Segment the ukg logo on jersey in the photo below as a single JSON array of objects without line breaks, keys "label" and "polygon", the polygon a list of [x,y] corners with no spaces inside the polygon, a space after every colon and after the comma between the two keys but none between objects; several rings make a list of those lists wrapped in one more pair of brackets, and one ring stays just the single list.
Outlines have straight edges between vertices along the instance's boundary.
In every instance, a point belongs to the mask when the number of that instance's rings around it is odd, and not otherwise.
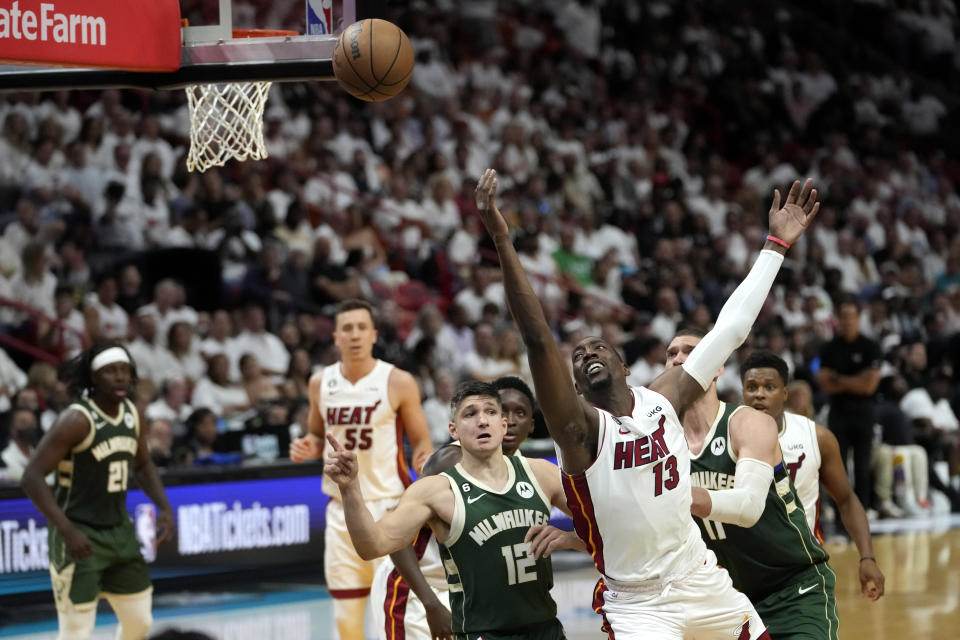
[{"label": "ukg logo on jersey", "polygon": [[181,505],[178,509],[178,550],[183,555],[190,555],[259,548],[288,546],[308,543],[310,539],[310,519],[309,506],[305,504],[283,505],[267,508],[256,502],[245,508],[238,500],[229,506],[223,502]]},{"label": "ukg logo on jersey", "polygon": [[39,12],[29,9],[22,9],[19,0],[5,6],[0,5],[0,37],[14,40],[47,41],[58,43],[83,44],[106,46],[107,40],[107,26],[105,17],[79,14],[58,12],[54,3],[40,3]]},{"label": "ukg logo on jersey", "polygon": [[47,526],[37,526],[35,519],[31,518],[26,521],[26,527],[16,520],[0,520],[0,573],[14,573],[48,569],[48,549]]}]

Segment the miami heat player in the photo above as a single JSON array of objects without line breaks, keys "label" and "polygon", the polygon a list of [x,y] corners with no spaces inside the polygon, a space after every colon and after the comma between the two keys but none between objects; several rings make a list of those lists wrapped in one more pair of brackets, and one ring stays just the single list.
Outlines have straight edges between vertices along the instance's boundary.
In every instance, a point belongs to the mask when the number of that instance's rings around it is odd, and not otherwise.
[{"label": "miami heat player", "polygon": [[[334,341],[341,353],[341,360],[314,374],[309,381],[309,434],[290,443],[290,457],[295,462],[323,458],[327,443],[324,435],[331,434],[343,448],[356,453],[360,463],[360,481],[368,508],[378,517],[395,504],[411,479],[404,459],[402,440],[405,432],[413,449],[412,463],[417,472],[433,450],[425,417],[422,411],[418,386],[410,374],[372,356],[372,350],[377,338],[371,305],[361,300],[346,300],[339,306],[335,316]],[[364,640],[364,612],[377,562],[362,560],[354,549],[347,532],[337,485],[324,477],[323,490],[330,498],[326,514],[324,573],[328,589],[334,600],[335,618],[341,640]]]}]

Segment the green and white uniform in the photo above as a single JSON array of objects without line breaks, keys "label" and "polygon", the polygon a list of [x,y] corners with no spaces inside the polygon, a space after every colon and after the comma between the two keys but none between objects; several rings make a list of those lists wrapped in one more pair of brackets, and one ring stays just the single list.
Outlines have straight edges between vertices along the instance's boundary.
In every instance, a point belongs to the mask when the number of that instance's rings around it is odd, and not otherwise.
[{"label": "green and white uniform", "polygon": [[450,600],[454,632],[458,640],[525,638],[548,640],[564,638],[562,626],[556,618],[556,605],[549,592],[553,585],[552,566],[549,558],[533,559],[524,538],[530,526],[549,523],[551,505],[524,457],[505,457],[510,478],[503,490],[495,491],[469,475],[460,464],[445,472],[455,496],[455,508],[449,536],[440,550],[450,589]]},{"label": "green and white uniform", "polygon": [[[756,608],[772,637],[779,639],[837,639],[838,621],[834,591],[835,575],[828,563],[828,555],[810,530],[803,508],[787,471],[782,464],[775,469],[773,482],[769,488],[763,513],[757,523],[751,528],[695,518],[706,544],[716,554],[719,564],[728,570],[735,587],[747,595]],[[718,414],[699,454],[691,457],[691,477],[694,485],[710,490],[733,489],[737,462],[730,443],[728,424],[730,419],[742,406],[721,403]]]},{"label": "green and white uniform", "polygon": [[90,433],[57,466],[54,493],[56,502],[70,521],[87,535],[93,548],[93,553],[78,562],[69,555],[60,532],[54,527],[49,527],[50,568],[54,594],[58,607],[65,608],[70,605],[94,605],[101,594],[135,594],[151,588],[150,578],[126,506],[128,480],[133,471],[141,427],[137,410],[131,401],[124,399],[116,417],[107,416],[92,399],[86,397],[68,407],[84,414],[91,424]]}]

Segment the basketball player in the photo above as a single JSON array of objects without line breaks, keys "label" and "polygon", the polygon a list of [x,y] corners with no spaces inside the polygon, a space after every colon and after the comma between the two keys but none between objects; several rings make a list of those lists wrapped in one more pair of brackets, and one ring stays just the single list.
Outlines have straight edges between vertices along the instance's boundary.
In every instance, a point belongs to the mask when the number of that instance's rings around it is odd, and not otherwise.
[{"label": "basketball player", "polygon": [[[22,488],[49,523],[49,564],[61,640],[89,638],[94,629],[97,601],[105,596],[119,619],[118,640],[144,639],[151,627],[152,585],[126,505],[127,483],[132,468],[138,487],[157,505],[158,543],[166,541],[173,533],[174,517],[148,449],[143,419],[128,396],[136,385],[136,373],[130,354],[118,343],[106,342],[90,347],[68,363],[75,402],[67,407],[41,441],[22,478]],[[56,470],[56,482],[52,492],[43,477]]]},{"label": "basketball player", "polygon": [[373,558],[406,547],[426,524],[443,546],[441,553],[448,580],[454,637],[458,640],[492,640],[521,637],[536,640],[564,639],[563,627],[556,617],[556,605],[549,593],[553,583],[550,559],[534,559],[524,538],[530,526],[548,523],[552,506],[567,509],[557,469],[549,461],[502,455],[502,442],[507,429],[497,389],[489,383],[470,381],[461,384],[451,402],[451,436],[461,442],[462,462],[440,475],[421,478],[405,491],[396,508],[375,521],[364,500],[362,485],[356,481],[358,463],[356,454],[328,438],[333,449],[325,465],[325,475],[340,486],[347,526],[354,544],[362,557]]},{"label": "basketball player", "polygon": [[[379,640],[392,640],[403,637],[413,640],[453,637],[448,588],[436,540],[428,526],[424,527],[413,544],[393,553],[377,569],[371,591]],[[533,393],[522,379],[512,376],[504,376],[493,381],[492,385],[497,388],[507,425],[507,429],[502,445],[504,456],[519,455],[519,446],[533,432],[535,404]],[[423,466],[423,475],[436,475],[461,461],[461,449],[458,441],[439,448]]]},{"label": "basketball player", "polygon": [[873,551],[870,531],[864,508],[850,485],[836,436],[828,429],[803,416],[784,411],[787,395],[786,385],[789,373],[785,360],[768,351],[756,351],[748,356],[741,365],[740,373],[743,386],[744,403],[771,416],[778,426],[779,438],[784,460],[803,507],[810,528],[822,543],[822,532],[819,525],[819,489],[821,481],[836,504],[843,524],[857,547],[860,556],[859,573],[862,594],[875,601],[883,595],[885,579],[877,564]]},{"label": "basketball player", "polygon": [[[411,479],[404,458],[402,438],[405,432],[412,448],[412,464],[418,472],[432,449],[427,423],[421,408],[419,388],[410,374],[374,357],[372,351],[377,338],[371,305],[361,300],[348,300],[341,303],[335,315],[334,341],[341,354],[341,360],[313,375],[309,381],[309,434],[290,443],[290,457],[295,462],[322,458],[326,443],[325,436],[331,436],[345,449],[357,452],[363,471],[360,479],[369,508],[378,516],[393,506]],[[335,619],[341,640],[364,640],[363,624],[366,604],[375,569],[374,563],[361,559],[351,545],[344,522],[342,505],[336,484],[324,478],[322,491],[331,497],[326,510],[324,573],[328,589],[334,600]]]},{"label": "basketball player", "polygon": [[[794,183],[781,210],[778,191],[769,212],[770,235],[750,273],[725,303],[714,328],[682,366],[662,374],[648,387],[629,387],[625,380],[629,371],[615,350],[601,338],[587,337],[575,346],[572,356],[575,386],[570,380],[559,349],[511,241],[507,223],[496,207],[497,172],[487,169],[476,190],[478,211],[499,253],[508,305],[524,339],[538,398],[550,432],[559,449],[563,483],[578,535],[591,553],[601,576],[595,591],[595,609],[604,616],[604,630],[618,638],[768,638],[763,624],[747,597],[733,589],[727,572],[717,567],[715,557],[706,548],[690,515],[692,499],[688,451],[679,418],[710,385],[716,372],[747,335],[781,265],[785,251],[801,235],[820,207],[811,181]],[[728,517],[753,508],[742,488],[756,482],[766,487],[773,479],[770,466],[742,461],[736,475],[736,489],[720,493],[706,511],[710,516]]]},{"label": "basketball player", "polygon": [[[690,452],[693,486],[693,512],[706,544],[730,574],[734,587],[746,594],[758,611],[773,638],[791,640],[838,640],[838,621],[835,594],[835,574],[827,562],[829,556],[812,533],[782,458],[775,423],[769,415],[746,406],[722,403],[717,397],[715,379],[706,392],[682,416],[683,429]],[[735,488],[752,492],[746,499],[753,508],[734,518],[706,516],[710,502]],[[681,331],[670,342],[667,349],[666,370],[681,366],[703,338],[698,331]],[[752,482],[742,487],[735,479],[741,461],[750,461],[751,466],[768,466],[772,481],[764,485]]]}]

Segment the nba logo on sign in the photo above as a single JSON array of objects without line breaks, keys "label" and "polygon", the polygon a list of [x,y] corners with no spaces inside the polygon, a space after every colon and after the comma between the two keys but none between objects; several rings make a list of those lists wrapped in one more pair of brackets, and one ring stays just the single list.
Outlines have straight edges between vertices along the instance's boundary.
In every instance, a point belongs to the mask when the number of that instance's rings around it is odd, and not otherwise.
[{"label": "nba logo on sign", "polygon": [[140,543],[141,550],[144,560],[148,563],[153,562],[156,558],[156,544],[155,540],[156,530],[156,522],[154,505],[150,503],[141,503],[136,506],[134,523],[137,537]]},{"label": "nba logo on sign", "polygon": [[332,33],[333,20],[332,17],[332,0],[307,0],[307,16],[306,14],[307,35],[327,35]]}]

